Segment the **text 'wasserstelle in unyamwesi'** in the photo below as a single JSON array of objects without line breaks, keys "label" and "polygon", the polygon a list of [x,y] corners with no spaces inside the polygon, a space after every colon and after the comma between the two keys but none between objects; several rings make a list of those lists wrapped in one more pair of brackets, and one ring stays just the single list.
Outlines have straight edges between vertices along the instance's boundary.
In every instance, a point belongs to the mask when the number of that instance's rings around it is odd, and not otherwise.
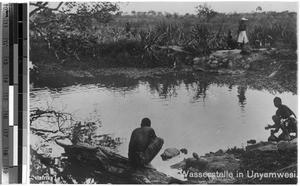
[{"label": "text 'wasserstelle in unyamwesi'", "polygon": [[187,171],[183,171],[183,174],[184,178],[210,178],[208,179],[223,178],[231,179],[238,178],[250,178],[257,179],[261,180],[265,178],[297,178],[297,174],[296,171],[292,172],[257,172],[253,171],[239,172],[220,171],[210,172],[199,172]]}]

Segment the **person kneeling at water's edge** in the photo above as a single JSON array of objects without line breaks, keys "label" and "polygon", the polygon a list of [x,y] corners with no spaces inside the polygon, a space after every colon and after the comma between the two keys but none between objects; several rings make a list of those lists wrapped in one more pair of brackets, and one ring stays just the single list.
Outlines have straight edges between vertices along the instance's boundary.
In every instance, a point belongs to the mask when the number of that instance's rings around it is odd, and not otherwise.
[{"label": "person kneeling at water's edge", "polygon": [[143,166],[148,164],[151,162],[161,149],[164,142],[164,140],[156,136],[155,132],[153,128],[151,128],[151,122],[149,118],[144,118],[141,123],[141,127],[134,130],[131,135],[129,146],[129,151],[128,155],[130,163],[134,166]]},{"label": "person kneeling at water's edge", "polygon": [[[275,130],[271,130],[271,136],[269,137],[269,141],[276,141],[285,140],[287,141],[292,139],[292,138],[297,138],[297,122],[295,113],[288,107],[285,105],[283,105],[281,100],[279,97],[275,97],[273,101],[276,108],[278,108],[275,115],[272,116],[272,120],[274,121],[274,125],[269,125],[264,128],[266,129],[275,128]],[[282,130],[282,134],[279,135],[278,138],[273,134],[277,133],[279,130],[280,129]],[[290,135],[290,134],[295,132],[296,136],[291,136]]]}]

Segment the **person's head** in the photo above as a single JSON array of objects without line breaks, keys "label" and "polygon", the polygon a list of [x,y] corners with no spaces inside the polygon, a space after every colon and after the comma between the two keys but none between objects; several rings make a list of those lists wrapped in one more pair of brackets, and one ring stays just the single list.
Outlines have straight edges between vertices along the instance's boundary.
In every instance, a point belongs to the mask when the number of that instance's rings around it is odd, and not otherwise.
[{"label": "person's head", "polygon": [[247,21],[248,19],[247,20],[244,16],[242,19],[241,17],[241,21]]},{"label": "person's head", "polygon": [[239,19],[239,23],[242,24],[246,24],[246,22],[248,19],[247,20],[244,16],[240,21]]},{"label": "person's head", "polygon": [[150,127],[151,126],[151,122],[149,118],[143,118],[141,122],[141,127],[147,126]]},{"label": "person's head", "polygon": [[280,98],[279,97],[275,97],[273,101],[274,102],[274,106],[278,108],[278,107],[282,105],[282,102]]}]

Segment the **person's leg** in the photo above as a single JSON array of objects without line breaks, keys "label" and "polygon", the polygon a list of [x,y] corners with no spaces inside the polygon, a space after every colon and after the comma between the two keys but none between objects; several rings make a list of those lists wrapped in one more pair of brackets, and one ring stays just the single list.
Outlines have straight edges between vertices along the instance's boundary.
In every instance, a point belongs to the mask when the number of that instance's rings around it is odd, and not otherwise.
[{"label": "person's leg", "polygon": [[241,43],[241,49],[245,48],[244,47],[244,43],[245,42]]},{"label": "person's leg", "polygon": [[150,163],[158,153],[161,149],[163,145],[164,141],[162,138],[155,138],[148,146],[144,153],[144,162],[142,163],[146,164]]},{"label": "person's leg", "polygon": [[244,41],[246,45],[248,42],[249,42],[246,31],[244,33]]},{"label": "person's leg", "polygon": [[274,134],[274,130],[271,130],[270,133],[270,138],[269,136],[268,141],[279,141],[279,140]]},{"label": "person's leg", "polygon": [[298,136],[297,126],[296,125],[295,137],[293,138],[297,138]]},{"label": "person's leg", "polygon": [[242,32],[239,32],[238,35],[238,41],[237,39],[238,45],[238,49],[242,49],[243,37],[243,36]]},{"label": "person's leg", "polygon": [[288,119],[288,128],[287,126],[289,133],[293,133],[293,131],[296,135],[297,138],[297,120],[295,118],[291,117]]},{"label": "person's leg", "polygon": [[139,167],[143,165],[144,160],[144,156],[142,152],[137,152],[135,153],[129,154],[129,161],[131,164],[132,165],[135,167]]},{"label": "person's leg", "polygon": [[242,43],[238,43],[238,49],[242,49]]},{"label": "person's leg", "polygon": [[291,138],[287,130],[285,129],[283,129],[282,132],[278,137],[279,140],[290,141],[291,139]]}]

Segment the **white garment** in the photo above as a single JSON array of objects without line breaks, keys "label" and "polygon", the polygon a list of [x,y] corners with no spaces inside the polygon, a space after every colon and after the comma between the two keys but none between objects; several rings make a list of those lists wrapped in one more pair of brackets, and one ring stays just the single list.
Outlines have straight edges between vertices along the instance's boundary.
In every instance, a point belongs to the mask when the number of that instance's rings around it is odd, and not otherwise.
[{"label": "white garment", "polygon": [[238,41],[240,43],[248,43],[248,39],[247,36],[246,31],[241,31],[239,32]]}]

